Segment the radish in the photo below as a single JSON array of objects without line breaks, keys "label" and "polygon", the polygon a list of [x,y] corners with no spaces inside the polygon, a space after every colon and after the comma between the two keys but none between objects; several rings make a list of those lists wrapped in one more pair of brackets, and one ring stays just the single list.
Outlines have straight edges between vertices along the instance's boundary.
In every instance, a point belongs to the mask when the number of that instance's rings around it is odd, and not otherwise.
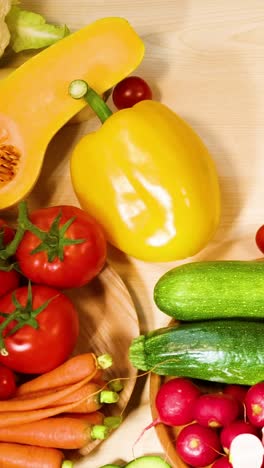
[{"label": "radish", "polygon": [[221,452],[221,446],[219,437],[216,431],[208,427],[204,427],[197,423],[193,423],[184,427],[180,432],[176,440],[176,450],[184,462],[194,467],[204,467],[214,462]]},{"label": "radish", "polygon": [[248,422],[238,419],[237,421],[233,421],[227,426],[223,428],[220,434],[220,440],[223,448],[226,453],[229,453],[229,449],[232,441],[237,435],[242,434],[251,434],[258,435],[258,431],[256,427],[252,424]]},{"label": "radish", "polygon": [[154,420],[150,426],[151,427],[159,423],[162,423],[170,426],[174,426],[187,424],[194,420],[193,407],[194,403],[201,393],[200,389],[189,379],[179,377],[168,380],[161,386],[156,396],[155,403],[158,414],[158,417]]},{"label": "radish", "polygon": [[227,426],[223,428],[220,434],[220,439],[222,446],[224,450],[228,455],[230,447],[232,441],[237,435],[245,433],[251,434],[258,435],[258,432],[257,428],[250,423],[242,420],[237,420],[232,422]]},{"label": "radish", "polygon": [[242,385],[236,384],[226,384],[223,389],[223,394],[228,394],[232,396],[237,400],[240,402],[240,415],[243,416],[245,415],[245,399],[249,386]]},{"label": "radish", "polygon": [[236,399],[244,403],[247,392],[249,389],[249,387],[244,385],[232,384],[226,384],[223,389],[223,393],[226,394],[228,394],[232,396]]},{"label": "radish", "polygon": [[234,398],[230,395],[221,393],[211,393],[202,395],[195,401],[194,406],[194,417],[197,421],[197,422],[203,426],[216,427],[221,427],[225,426],[229,424],[233,421],[238,418],[240,410],[239,402]]},{"label": "radish", "polygon": [[264,448],[260,439],[252,434],[240,434],[232,440],[230,448],[230,453],[229,458],[233,468],[261,468],[263,463]]},{"label": "radish", "polygon": [[174,377],[162,384],[157,393],[155,403],[158,415],[149,425],[145,427],[137,439],[135,444],[139,442],[145,431],[150,429],[158,424],[162,423],[168,426],[175,426],[188,424],[194,420],[193,409],[193,405],[195,401],[200,395],[201,391],[190,379],[179,377]]},{"label": "radish", "polygon": [[213,463],[213,464],[211,468],[232,468],[232,465],[229,460],[227,456],[223,456],[219,458]]},{"label": "radish", "polygon": [[254,426],[259,427],[264,427],[264,382],[260,382],[250,387],[246,395],[245,401],[246,411],[247,416],[249,420]]}]

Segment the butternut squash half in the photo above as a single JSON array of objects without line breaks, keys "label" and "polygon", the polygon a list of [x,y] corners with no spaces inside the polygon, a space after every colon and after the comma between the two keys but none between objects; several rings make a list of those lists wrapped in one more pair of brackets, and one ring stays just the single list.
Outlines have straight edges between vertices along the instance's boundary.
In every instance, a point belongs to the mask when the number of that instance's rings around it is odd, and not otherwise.
[{"label": "butternut squash half", "polygon": [[100,19],[76,32],[70,35],[31,58],[7,77],[0,82],[0,211],[14,205],[29,194],[37,180],[41,170],[46,149],[50,141],[59,129],[85,106],[85,100],[73,100],[68,93],[69,83],[75,79],[85,79],[98,93],[103,93],[133,71],[140,63],[144,54],[144,45],[142,41],[126,20],[121,18],[111,17]]}]

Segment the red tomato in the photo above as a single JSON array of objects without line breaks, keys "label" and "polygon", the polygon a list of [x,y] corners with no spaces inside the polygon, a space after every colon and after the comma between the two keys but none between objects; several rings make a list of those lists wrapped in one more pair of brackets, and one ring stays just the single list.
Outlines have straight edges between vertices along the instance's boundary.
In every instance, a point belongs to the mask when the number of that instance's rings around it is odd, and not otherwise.
[{"label": "red tomato", "polygon": [[[19,284],[20,276],[17,271],[13,269],[9,271],[5,271],[4,269],[1,269],[7,265],[7,262],[3,261],[2,264],[0,259],[0,296],[2,296],[7,293],[17,288]],[[14,230],[6,224],[6,222],[2,219],[0,219],[0,230],[3,234],[3,238],[1,240],[0,245],[0,249],[11,242],[14,236]]]},{"label": "red tomato", "polygon": [[256,234],[255,239],[257,246],[262,253],[264,253],[264,225],[263,225],[257,230]]},{"label": "red tomato", "polygon": [[[16,312],[17,314],[11,322],[5,327],[3,332],[4,342],[4,350],[7,350],[8,356],[2,348],[0,354],[0,362],[15,371],[28,374],[41,374],[51,370],[64,362],[71,354],[75,346],[78,337],[79,329],[79,324],[78,315],[72,302],[61,292],[53,288],[44,286],[32,285],[32,299],[30,302],[30,290],[27,286],[16,289],[13,294],[11,292],[0,299],[0,311],[10,314]],[[15,332],[14,328],[19,322],[23,326]],[[14,304],[12,294],[14,295],[20,306]],[[6,318],[0,316],[0,320],[1,326]],[[36,310],[41,307],[44,308],[36,315]],[[13,329],[13,334],[10,334]]]},{"label": "red tomato", "polygon": [[117,84],[114,89],[112,94],[112,98],[115,106],[119,109],[129,108],[133,106],[137,103],[143,100],[152,100],[152,93],[151,89],[145,80],[137,76],[131,76],[124,79]]},{"label": "red tomato", "polygon": [[0,365],[0,400],[5,400],[10,398],[13,397],[16,391],[16,379],[15,375],[13,371],[7,367],[1,364]]},{"label": "red tomato", "polygon": [[[82,209],[72,206],[55,206],[34,211],[30,216],[31,222],[45,233],[46,239],[42,240],[34,233],[30,231],[26,232],[17,250],[16,256],[22,273],[29,279],[35,283],[48,285],[58,288],[67,288],[80,287],[87,283],[97,275],[105,264],[106,256],[106,240],[101,226],[88,214]],[[69,220],[73,220],[64,234],[62,230]],[[61,215],[57,228],[53,223],[60,213]],[[50,246],[51,257],[49,258],[46,246],[47,242]],[[41,243],[44,250],[39,249],[36,253],[33,252]],[[72,243],[77,240],[81,243]],[[52,229],[52,232],[48,233]]]}]

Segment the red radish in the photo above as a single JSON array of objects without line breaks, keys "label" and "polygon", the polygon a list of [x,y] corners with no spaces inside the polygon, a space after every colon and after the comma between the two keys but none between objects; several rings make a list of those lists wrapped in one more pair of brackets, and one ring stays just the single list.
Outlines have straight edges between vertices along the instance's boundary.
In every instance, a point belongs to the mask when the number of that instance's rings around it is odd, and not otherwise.
[{"label": "red radish", "polygon": [[232,465],[229,460],[227,456],[223,456],[219,458],[213,463],[213,464],[211,468],[232,468]]},{"label": "red radish", "polygon": [[208,427],[204,427],[197,423],[193,423],[184,427],[180,432],[176,440],[176,449],[179,455],[184,462],[194,467],[204,467],[214,462],[221,452],[221,446],[219,437],[216,431]]},{"label": "red radish", "polygon": [[245,399],[246,413],[249,420],[254,426],[259,427],[264,427],[264,382],[260,382],[250,387],[248,391]]},{"label": "red radish", "polygon": [[158,413],[158,417],[153,421],[152,426],[162,422],[164,424],[171,426],[175,426],[187,424],[194,420],[193,405],[196,399],[200,396],[201,392],[199,388],[189,379],[178,377],[169,380],[162,385],[157,393],[155,403]]},{"label": "red radish", "polygon": [[141,438],[145,431],[155,426],[160,423],[170,426],[175,426],[188,424],[194,420],[193,409],[193,405],[195,401],[200,395],[201,391],[190,379],[179,377],[175,377],[162,384],[157,393],[155,401],[155,405],[158,415],[149,425],[145,427],[136,441],[136,444]]},{"label": "red radish", "polygon": [[220,434],[220,440],[225,453],[229,453],[230,446],[232,441],[237,435],[245,433],[249,434],[258,435],[258,431],[257,428],[248,422],[241,420],[236,420],[231,423],[227,426],[223,428]]},{"label": "red radish", "polygon": [[232,396],[240,402],[240,415],[245,418],[245,399],[249,386],[242,385],[236,384],[228,384],[224,386],[223,392],[224,394],[228,394]]},{"label": "red radish", "polygon": [[221,393],[211,393],[202,395],[195,401],[194,406],[194,416],[198,423],[203,426],[216,427],[221,427],[225,426],[229,424],[233,421],[238,418],[240,408],[238,400],[229,395]]},{"label": "red radish", "polygon": [[249,387],[244,385],[232,384],[226,384],[223,389],[223,393],[226,394],[228,394],[232,396],[236,399],[244,403],[247,392],[249,389]]}]

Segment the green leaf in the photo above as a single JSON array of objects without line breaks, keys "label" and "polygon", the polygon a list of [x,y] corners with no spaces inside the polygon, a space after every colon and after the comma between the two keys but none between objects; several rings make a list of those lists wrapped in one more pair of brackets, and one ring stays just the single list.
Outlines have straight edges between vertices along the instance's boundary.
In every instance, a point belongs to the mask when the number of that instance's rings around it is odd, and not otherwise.
[{"label": "green leaf", "polygon": [[39,14],[30,11],[24,10],[17,6],[13,5],[6,17],[6,22],[11,35],[11,44],[12,48],[16,53],[24,50],[44,48],[53,44],[71,33],[66,25],[55,25],[47,23],[44,17]]}]

